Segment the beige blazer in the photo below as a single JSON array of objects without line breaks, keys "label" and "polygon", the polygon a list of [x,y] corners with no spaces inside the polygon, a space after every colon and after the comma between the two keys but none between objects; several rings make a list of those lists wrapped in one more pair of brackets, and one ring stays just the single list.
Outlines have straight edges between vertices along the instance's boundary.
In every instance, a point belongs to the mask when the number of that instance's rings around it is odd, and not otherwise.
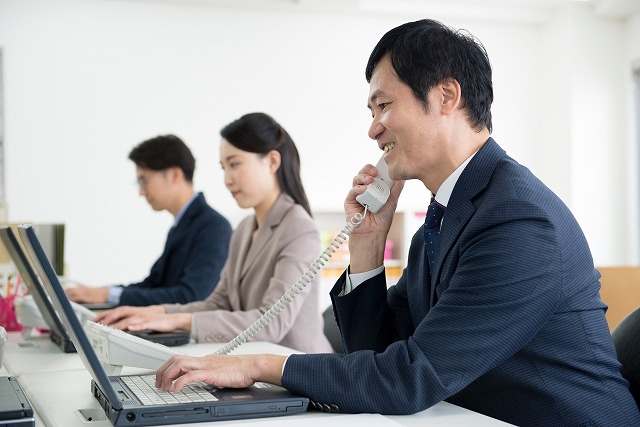
[{"label": "beige blazer", "polygon": [[[228,342],[252,324],[276,302],[292,285],[298,281],[321,252],[319,233],[313,220],[301,206],[296,204],[288,195],[282,194],[270,211],[252,243],[251,237],[256,228],[255,215],[245,218],[233,233],[227,260],[222,270],[220,281],[206,300],[182,304],[163,305],[168,313],[185,312],[194,313],[194,322],[197,342]],[[332,352],[331,346],[323,332],[323,321],[319,305],[320,279],[319,275],[269,324],[252,338],[253,341],[269,341],[307,353]]]}]

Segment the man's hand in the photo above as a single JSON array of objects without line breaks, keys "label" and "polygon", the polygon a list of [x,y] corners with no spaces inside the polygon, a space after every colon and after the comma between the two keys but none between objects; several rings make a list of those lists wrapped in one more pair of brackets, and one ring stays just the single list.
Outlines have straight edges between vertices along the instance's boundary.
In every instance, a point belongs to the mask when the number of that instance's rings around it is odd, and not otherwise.
[{"label": "man's hand", "polygon": [[69,288],[65,290],[67,297],[72,301],[80,303],[104,303],[108,302],[108,295],[109,291],[108,287],[90,287],[81,285],[80,287]]},{"label": "man's hand", "polygon": [[210,355],[202,357],[184,356],[173,356],[156,371],[156,387],[173,392],[178,391],[185,385],[192,382],[202,381],[217,387],[243,388],[251,385],[257,381],[265,382],[281,386],[281,374],[286,355],[249,355],[227,356]]},{"label": "man's hand", "polygon": [[[354,229],[349,238],[350,266],[350,273],[358,273],[372,270],[382,265],[384,260],[384,248],[395,210],[397,206],[398,199],[404,185],[404,181],[395,181],[391,189],[389,199],[376,214],[368,212],[358,227]],[[372,183],[374,177],[378,176],[378,170],[372,165],[368,164],[360,170],[358,174],[353,178],[352,187],[345,200],[344,205],[347,221],[350,221],[358,213],[362,214],[365,208],[356,200],[356,196],[363,193],[368,185]]]}]

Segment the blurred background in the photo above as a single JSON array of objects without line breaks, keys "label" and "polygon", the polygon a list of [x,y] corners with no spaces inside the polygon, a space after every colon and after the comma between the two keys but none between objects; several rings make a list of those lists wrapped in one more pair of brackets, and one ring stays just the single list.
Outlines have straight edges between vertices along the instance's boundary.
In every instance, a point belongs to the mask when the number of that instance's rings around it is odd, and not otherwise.
[{"label": "blurred background", "polygon": [[[300,0],[0,0],[1,142],[2,166],[0,219],[5,222],[62,223],[65,227],[65,276],[94,284],[141,280],[160,253],[173,218],[167,212],[155,213],[137,191],[134,165],[126,157],[133,146],[146,139],[171,132],[188,143],[197,159],[195,186],[234,225],[251,212],[239,209],[223,184],[218,152],[220,127],[246,113],[263,110],[281,123],[291,134],[301,152],[303,181],[316,217],[327,234],[343,227],[342,204],[354,174],[366,163],[375,163],[380,156],[376,144],[366,136],[371,117],[366,106],[368,89],[363,72],[370,52],[384,32],[404,22],[425,18],[438,19],[451,26],[466,29],[484,43],[494,68],[493,137],[517,160],[531,169],[571,207],[588,238],[597,265],[639,264],[638,168],[640,71],[640,1],[636,0]],[[394,246],[400,259],[429,201],[425,190],[419,183],[408,184],[400,200],[399,212],[403,225]],[[606,220],[597,209],[603,198],[614,208]]]}]

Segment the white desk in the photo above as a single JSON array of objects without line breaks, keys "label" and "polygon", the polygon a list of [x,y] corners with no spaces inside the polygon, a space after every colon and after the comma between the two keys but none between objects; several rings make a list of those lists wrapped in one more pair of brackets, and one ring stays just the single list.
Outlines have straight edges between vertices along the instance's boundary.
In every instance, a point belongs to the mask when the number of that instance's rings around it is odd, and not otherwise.
[{"label": "white desk", "polygon": [[18,377],[24,373],[43,372],[54,370],[84,369],[84,367],[77,353],[65,353],[51,340],[49,336],[42,336],[25,339],[21,332],[9,332],[7,341],[5,345],[4,367],[14,376]]},{"label": "white desk", "polygon": [[[64,353],[47,337],[41,337],[25,339],[21,333],[11,332],[6,345],[3,371],[17,377],[36,413],[36,427],[85,427],[89,424],[93,427],[107,427],[111,426],[90,390],[91,377],[77,353]],[[447,425],[502,426],[509,425],[499,421],[447,403],[442,402],[427,410],[410,416],[398,416],[327,414],[314,411],[299,415],[229,422],[223,423],[241,426],[248,424],[259,424],[265,427],[282,425],[289,423],[289,425],[320,426],[330,422],[333,427],[351,427],[355,424],[365,423],[369,427],[388,426],[396,423],[409,427],[430,425]],[[249,342],[234,350],[232,354],[253,354],[257,353],[290,354],[298,352],[276,344],[261,342]],[[213,353],[224,345],[219,343],[205,344],[194,343],[174,348],[184,353],[196,356],[202,356]],[[123,374],[149,372],[138,368],[124,367]],[[215,425],[219,427],[220,422],[185,424],[183,426]]]},{"label": "white desk", "polygon": [[[37,412],[47,427],[86,427],[88,422],[95,427],[110,427],[111,425],[90,390],[90,374],[85,370],[60,371],[21,375],[19,381]],[[447,403],[442,402],[429,409],[410,416],[378,416],[377,424],[384,426],[392,425],[392,421],[406,427],[435,425],[442,426],[453,426],[472,425],[476,427],[504,426],[509,425],[499,421]],[[330,421],[326,418],[340,416],[345,419],[345,425],[352,427],[359,415],[329,414],[312,411],[304,414],[264,419],[259,419],[229,422],[225,420],[224,425],[235,424],[258,423],[265,426],[279,426],[291,421],[292,425],[305,426],[318,418],[323,418],[323,425],[330,424],[335,427],[338,419]],[[181,424],[182,427],[205,425],[220,426],[221,422]],[[124,374],[140,373],[140,370],[125,369]]]}]

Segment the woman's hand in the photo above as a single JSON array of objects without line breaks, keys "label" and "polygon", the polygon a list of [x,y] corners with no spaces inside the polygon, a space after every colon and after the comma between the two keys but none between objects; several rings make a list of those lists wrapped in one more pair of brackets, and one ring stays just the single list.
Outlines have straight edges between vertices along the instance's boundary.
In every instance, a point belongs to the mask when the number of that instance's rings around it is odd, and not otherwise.
[{"label": "woman's hand", "polygon": [[93,321],[97,323],[101,323],[121,329],[126,329],[126,324],[130,323],[129,319],[139,316],[147,316],[157,314],[164,314],[165,312],[164,307],[157,305],[143,307],[121,306],[113,309],[100,312],[94,319]]}]

